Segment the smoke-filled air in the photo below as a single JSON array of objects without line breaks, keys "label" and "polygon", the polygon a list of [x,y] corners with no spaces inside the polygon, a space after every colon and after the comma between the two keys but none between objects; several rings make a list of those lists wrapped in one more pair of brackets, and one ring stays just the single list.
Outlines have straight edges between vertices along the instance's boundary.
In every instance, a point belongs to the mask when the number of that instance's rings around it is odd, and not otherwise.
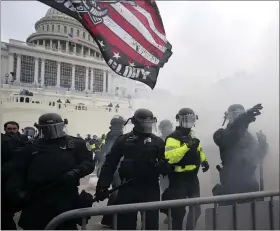
[{"label": "smoke-filled air", "polygon": [[[244,2],[158,2],[159,7],[166,26],[166,30],[173,47],[174,55],[159,75],[158,86],[163,86],[166,90],[156,89],[149,94],[145,99],[135,102],[136,109],[142,107],[151,109],[156,115],[158,120],[169,119],[176,125],[175,116],[182,107],[191,107],[199,117],[194,128],[196,134],[200,139],[210,163],[211,181],[209,181],[209,174],[200,174],[202,195],[211,195],[212,185],[218,181],[218,172],[215,167],[220,161],[219,149],[213,141],[213,134],[217,129],[222,127],[224,113],[231,104],[242,104],[246,110],[261,102],[263,106],[262,114],[248,127],[254,136],[260,129],[266,134],[269,145],[269,151],[264,163],[265,190],[279,189],[279,2]],[[176,13],[176,17],[169,16],[171,12]],[[166,95],[168,90],[170,94]]]},{"label": "smoke-filled air", "polygon": [[78,230],[77,225],[92,230],[108,229],[123,230],[163,230],[167,229],[180,230],[206,229],[211,230],[268,230],[279,229],[279,22],[279,1],[216,1],[130,0],[39,0],[35,1],[0,1],[1,11],[0,117],[2,172],[1,177],[1,230],[13,230],[19,227],[25,230]]}]

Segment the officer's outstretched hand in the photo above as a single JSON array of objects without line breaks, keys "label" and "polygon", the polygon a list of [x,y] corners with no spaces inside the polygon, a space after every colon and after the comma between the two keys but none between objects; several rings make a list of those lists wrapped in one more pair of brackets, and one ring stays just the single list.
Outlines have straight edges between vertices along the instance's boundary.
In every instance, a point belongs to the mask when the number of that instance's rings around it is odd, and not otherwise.
[{"label": "officer's outstretched hand", "polygon": [[102,187],[100,188],[96,188],[96,194],[95,192],[96,201],[104,201],[108,196],[109,198],[109,192],[108,188]]},{"label": "officer's outstretched hand", "polygon": [[248,110],[247,111],[246,113],[249,117],[250,122],[254,122],[256,119],[255,117],[262,114],[260,113],[262,112],[260,112],[263,108],[262,104],[258,104]]},{"label": "officer's outstretched hand", "polygon": [[201,163],[202,169],[203,172],[207,172],[209,169],[209,165],[207,161],[204,161]]}]

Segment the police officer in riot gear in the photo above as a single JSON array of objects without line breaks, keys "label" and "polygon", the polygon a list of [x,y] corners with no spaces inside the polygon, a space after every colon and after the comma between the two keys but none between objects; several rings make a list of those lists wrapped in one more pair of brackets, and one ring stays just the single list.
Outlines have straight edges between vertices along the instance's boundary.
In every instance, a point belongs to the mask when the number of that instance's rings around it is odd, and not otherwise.
[{"label": "police officer in riot gear", "polygon": [[242,105],[238,104],[234,104],[230,106],[225,114],[225,120],[229,120],[226,128],[221,128],[216,131],[213,136],[214,141],[219,148],[220,152],[220,157],[222,162],[222,166],[217,166],[220,176],[220,184],[217,184],[212,190],[214,195],[251,192],[259,190],[259,185],[255,175],[255,171],[262,161],[267,152],[268,146],[265,135],[261,132],[257,134],[258,139],[257,141],[248,130],[249,125],[256,120],[256,116],[260,115],[263,108],[261,104],[256,105],[252,108],[246,111]]},{"label": "police officer in riot gear", "polygon": [[[66,211],[82,207],[81,202],[78,191],[79,180],[94,171],[94,164],[90,153],[86,146],[85,141],[79,138],[68,136],[65,130],[65,126],[68,122],[62,119],[60,115],[53,113],[47,113],[39,117],[39,121],[36,126],[39,131],[40,137],[36,142],[25,147],[21,152],[18,159],[19,164],[17,170],[9,180],[7,188],[7,194],[13,197],[14,201],[19,201],[19,198],[23,198],[23,205],[21,215],[19,222],[19,226],[24,229],[36,229],[41,230],[56,216]],[[62,224],[58,229],[77,229],[75,219]]]},{"label": "police officer in riot gear", "polygon": [[[118,190],[117,204],[142,203],[140,202],[159,201],[160,199],[159,178],[159,174],[166,173],[168,169],[168,165],[164,158],[164,142],[152,133],[156,120],[152,112],[146,109],[138,109],[130,119],[134,127],[132,131],[119,137],[112,147],[110,152],[107,154],[105,162],[102,167],[96,190],[96,197],[101,200],[108,196],[108,189],[112,181],[114,173],[120,161],[119,174],[122,183],[128,180],[132,180],[130,184]],[[135,230],[137,221],[137,213],[126,213],[118,215],[118,229],[127,230]],[[154,230],[158,229],[158,211],[146,211],[146,229],[150,230]]]},{"label": "police officer in riot gear", "polygon": [[[100,161],[98,168],[98,170],[101,170],[101,168],[105,160],[106,155],[110,152],[111,149],[116,140],[123,134],[123,130],[125,122],[122,116],[116,116],[111,119],[109,128],[110,130],[105,137],[106,137],[105,143],[102,147],[101,151],[102,155],[101,154],[102,159]],[[101,221],[101,224],[110,227],[114,226],[113,225],[113,216],[111,215],[104,215]],[[112,188],[114,188],[122,183],[119,176],[118,171],[115,171],[112,182]],[[116,203],[117,193],[117,191],[116,191],[110,195],[109,199],[107,204],[108,206],[117,204]],[[99,176],[100,172],[101,171],[97,171],[97,175]]]},{"label": "police officer in riot gear", "polygon": [[[176,120],[180,123],[174,132],[167,137],[165,144],[165,157],[173,167],[173,172],[168,175],[169,181],[169,186],[165,191],[162,197],[163,200],[191,198],[196,197],[200,197],[200,190],[199,181],[197,175],[201,164],[202,167],[202,171],[205,172],[210,168],[199,140],[192,135],[192,128],[194,125],[197,117],[192,109],[188,108],[182,108],[176,116]],[[185,207],[172,209],[172,228],[180,230],[186,228],[182,226],[185,213]],[[194,206],[192,210],[189,211],[187,219],[187,225],[186,229],[195,229],[196,223],[201,213],[200,206]]]}]

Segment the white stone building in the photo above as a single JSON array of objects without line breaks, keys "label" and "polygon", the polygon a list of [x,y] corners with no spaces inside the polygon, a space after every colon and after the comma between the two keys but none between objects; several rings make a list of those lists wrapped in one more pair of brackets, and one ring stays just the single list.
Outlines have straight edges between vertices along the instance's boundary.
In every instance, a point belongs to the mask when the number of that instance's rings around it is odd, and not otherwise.
[{"label": "white stone building", "polygon": [[[149,88],[145,85],[119,76],[112,72],[103,59],[98,47],[90,35],[78,21],[52,8],[47,11],[46,15],[35,23],[36,32],[32,34],[27,38],[26,42],[10,39],[9,43],[1,42],[1,74],[2,84],[6,83],[24,87],[35,87],[51,89],[58,91],[85,92],[89,93],[93,92],[104,95],[117,95],[125,97],[130,96],[137,96],[137,92],[142,92]],[[76,41],[72,42],[69,38],[70,33]]]}]

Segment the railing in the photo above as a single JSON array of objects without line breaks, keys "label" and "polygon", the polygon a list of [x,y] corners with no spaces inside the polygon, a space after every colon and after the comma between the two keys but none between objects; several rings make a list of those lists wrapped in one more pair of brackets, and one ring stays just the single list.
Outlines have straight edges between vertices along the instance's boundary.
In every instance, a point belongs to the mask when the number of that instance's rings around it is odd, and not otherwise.
[{"label": "railing", "polygon": [[[171,216],[171,208],[186,206],[192,206],[197,205],[210,204],[214,203],[212,222],[212,227],[209,229],[220,229],[217,226],[217,210],[220,208],[224,208],[229,206],[218,206],[217,204],[221,202],[236,201],[245,200],[250,199],[255,201],[251,203],[252,213],[252,229],[257,229],[256,225],[255,209],[256,199],[261,198],[270,197],[268,214],[269,214],[269,218],[267,222],[269,223],[269,230],[277,229],[275,219],[279,219],[279,215],[277,216],[274,208],[275,204],[272,198],[280,195],[279,191],[265,191],[261,192],[248,193],[225,195],[221,196],[205,197],[189,199],[174,200],[142,203],[120,205],[103,207],[104,208],[90,208],[78,209],[65,212],[61,214],[56,217],[47,225],[45,229],[49,230],[53,230],[61,224],[66,221],[73,219],[82,219],[82,230],[86,230],[86,218],[94,216],[103,215],[109,215],[113,214],[113,225],[114,229],[117,229],[117,214],[123,213],[136,212],[140,211],[142,219],[142,229],[145,229],[146,215],[146,210],[151,210],[168,209],[168,230],[172,229]],[[235,229],[238,229],[237,225],[236,216],[237,211],[236,209],[237,205],[233,205],[233,224]]]}]

